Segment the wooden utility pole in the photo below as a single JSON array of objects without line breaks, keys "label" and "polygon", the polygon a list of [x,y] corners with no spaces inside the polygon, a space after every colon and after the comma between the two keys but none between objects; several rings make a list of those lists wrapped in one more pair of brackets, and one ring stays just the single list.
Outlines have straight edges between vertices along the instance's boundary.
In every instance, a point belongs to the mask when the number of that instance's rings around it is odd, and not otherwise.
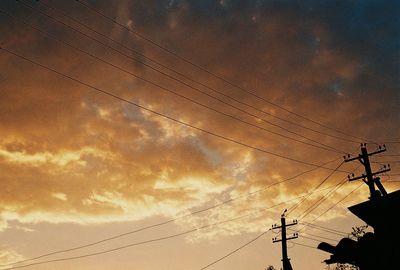
[{"label": "wooden utility pole", "polygon": [[[372,172],[371,165],[370,166],[369,156],[384,152],[386,151],[386,145],[381,146],[374,152],[368,153],[366,143],[361,143],[361,153],[356,157],[351,158],[350,155],[344,157],[345,162],[349,162],[355,160],[359,160],[365,168],[365,174],[359,175],[361,176],[354,177],[354,174],[348,176],[350,182],[351,181],[362,179],[368,186],[370,191],[370,195],[369,199],[375,199],[388,194],[382,184],[379,177],[374,177],[377,175],[386,172],[390,171],[390,165],[384,165],[382,169],[376,172]],[[379,191],[375,189],[375,185],[379,190]]]},{"label": "wooden utility pole", "polygon": [[297,224],[297,220],[292,221],[294,223],[286,224],[285,214],[287,210],[288,209],[285,209],[281,216],[281,224],[280,226],[276,225],[277,224],[272,225],[272,229],[281,229],[281,239],[277,239],[276,237],[272,239],[273,243],[280,242],[282,242],[282,258],[283,270],[293,270],[292,266],[291,265],[289,257],[288,259],[287,248],[287,240],[298,238],[298,234],[296,233],[289,237],[287,237],[286,232],[286,227],[292,226]]}]

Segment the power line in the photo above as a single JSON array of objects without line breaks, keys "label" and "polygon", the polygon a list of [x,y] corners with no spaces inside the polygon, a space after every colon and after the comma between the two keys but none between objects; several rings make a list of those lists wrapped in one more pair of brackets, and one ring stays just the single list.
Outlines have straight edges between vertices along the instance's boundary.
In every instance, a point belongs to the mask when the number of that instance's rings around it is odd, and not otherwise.
[{"label": "power line", "polygon": [[[129,235],[153,228],[158,227],[169,224],[173,222],[187,217],[205,212],[222,206],[235,201],[252,196],[265,191],[276,185],[282,184],[282,183],[293,180],[299,177],[317,169],[318,168],[314,168],[302,172],[293,176],[277,182],[272,183],[264,188],[254,191],[232,198],[202,209],[198,210],[158,223],[146,226],[130,231],[103,239],[93,242],[81,245],[66,249],[56,251],[49,253],[44,254],[31,258],[22,261],[18,261],[19,264],[26,261],[30,261],[57,254],[73,251],[93,246],[123,237]],[[336,159],[329,162],[321,165],[325,165],[332,162],[338,160]],[[305,197],[305,195],[298,197],[299,198]],[[281,204],[275,205],[277,206]]]},{"label": "power line", "polygon": [[196,231],[199,229],[192,229],[194,230],[186,231],[181,233],[168,236],[139,242],[123,246],[121,246],[116,248],[98,252],[87,254],[71,257],[55,259],[45,261],[37,262],[19,266],[15,266],[7,268],[1,269],[3,270],[7,270],[23,268],[40,265],[51,263],[80,259],[99,255],[113,252],[131,247],[156,242],[173,238],[191,233]]},{"label": "power line", "polygon": [[313,223],[302,221],[304,222],[300,222],[300,224],[322,231],[334,234],[341,236],[346,236],[348,233],[338,230],[330,228]]},{"label": "power line", "polygon": [[330,207],[326,210],[316,217],[314,218],[312,222],[314,222],[322,216],[328,212],[336,206],[347,198],[353,193],[360,188],[363,184],[362,183],[359,185],[350,192],[345,196]]},{"label": "power line", "polygon": [[[360,184],[352,190],[346,195],[323,212],[312,220],[311,223],[304,222],[304,224],[305,226],[300,230],[304,229],[304,227],[309,226],[313,227],[313,226],[318,228],[319,227],[323,228],[322,230],[327,229],[321,226],[318,226],[312,223],[314,222],[335,207],[340,203],[350,196],[353,193],[360,188],[363,184]],[[340,232],[340,231],[335,230],[331,229],[329,229],[325,231],[331,230],[334,232]],[[348,235],[347,233],[342,232],[341,233]]]},{"label": "power line", "polygon": [[[317,235],[313,234],[307,232],[306,234],[305,232],[305,234],[310,236],[319,238],[335,242],[339,241],[336,239],[331,238]],[[301,232],[302,234],[302,231],[300,230],[293,229],[289,228],[288,230],[298,233],[300,237],[303,237],[303,234],[300,235]]]},{"label": "power line", "polygon": [[301,235],[301,238],[307,239],[317,242],[321,242],[321,240],[311,237],[305,236],[306,235]]},{"label": "power line", "polygon": [[[164,237],[163,239],[169,239],[170,237],[169,235],[168,237]],[[147,242],[152,241],[154,240],[148,240],[150,241],[145,241]],[[177,236],[185,234],[183,233],[181,234],[180,234]],[[256,240],[255,238],[254,242]],[[201,268],[204,269],[206,268]],[[11,269],[13,269],[12,267]],[[265,233],[266,233],[266,232],[265,231]],[[175,236],[174,235],[174,237],[175,237]],[[260,235],[260,237],[261,237],[261,236]],[[158,241],[158,240],[157,239],[157,241]],[[250,243],[249,242],[249,244],[250,244]]]},{"label": "power line", "polygon": [[192,229],[179,233],[166,236],[138,242],[118,247],[97,252],[74,256],[62,258],[36,262],[19,266],[15,266],[7,268],[1,270],[7,270],[23,268],[51,263],[80,259],[90,257],[96,256],[117,251],[131,247],[162,241],[193,233],[203,229],[218,225],[239,219],[244,217],[238,217],[231,219],[222,221],[206,225]]},{"label": "power line", "polygon": [[[308,233],[305,234],[313,237],[316,237],[322,239],[330,241],[336,242],[339,240],[331,238],[317,235],[306,232]],[[304,235],[299,233],[301,233],[300,231],[298,232],[301,237],[304,237]]]},{"label": "power line", "polygon": [[104,18],[116,24],[142,39],[152,44],[162,50],[187,63],[220,80],[256,98],[276,107],[280,109],[303,119],[311,122],[325,128],[339,133],[346,136],[358,139],[364,141],[371,142],[369,140],[349,134],[327,125],[321,123],[287,109],[286,108],[264,98],[242,87],[237,84],[232,82],[217,74],[212,72],[188,59],[163,46],[151,39],[138,32],[131,29],[124,25],[90,5],[79,0],[75,0],[83,6]]},{"label": "power line", "polygon": [[[150,57],[136,50],[131,47],[127,46],[123,43],[117,41],[82,22],[67,14],[58,8],[49,5],[42,2],[41,4],[46,7],[50,9],[55,10],[60,13],[65,17],[87,29],[116,44],[132,52],[137,55],[166,69],[188,80],[204,87],[227,98],[247,107],[272,117],[291,124],[314,132],[323,135],[338,139],[343,141],[355,143],[360,143],[357,141],[351,140],[340,137],[326,133],[304,126],[300,124],[280,117],[266,111],[258,108],[250,104],[230,96],[216,89],[194,79],[174,69],[169,67]],[[101,44],[114,50],[128,58],[135,61],[140,63],[147,67],[151,68],[151,69],[185,85],[197,91],[201,91],[199,89],[192,86],[164,72],[159,70],[143,61],[140,60],[122,52],[90,36],[90,38]],[[267,120],[259,118],[257,115],[256,117],[269,124],[280,128],[288,132],[293,133],[314,142],[325,145],[319,142],[291,131],[283,127],[273,123]],[[68,26],[76,31],[74,27]],[[210,94],[201,92],[208,96]],[[34,7],[29,7],[32,9]],[[253,117],[255,116],[251,114]]]},{"label": "power line", "polygon": [[[346,177],[334,187],[328,191],[328,192],[315,202],[309,207],[300,215],[298,219],[303,219],[314,210],[317,208],[335,192],[341,188],[346,182],[347,184],[347,177]],[[315,218],[314,218],[312,222],[314,222],[328,211],[330,210],[327,210],[320,215]],[[353,172],[357,170],[358,169],[360,165],[358,165],[353,171]],[[303,226],[299,231],[303,231],[306,226]]]},{"label": "power line", "polygon": [[[155,224],[148,226],[132,231],[121,234],[95,242],[79,246],[72,248],[61,250],[56,251],[44,254],[34,257],[23,260],[17,261],[12,263],[0,265],[1,266],[6,266],[13,265],[35,260],[42,258],[47,257],[58,254],[64,253],[81,249],[92,246],[122,237],[131,234],[146,230],[152,228],[170,223],[189,216],[215,208],[222,205],[222,203],[205,209],[200,210],[172,219],[166,221],[161,223]],[[269,210],[278,206],[286,204],[296,200],[300,199],[306,195],[302,195],[289,200],[278,203],[266,208],[259,208],[245,209],[245,211],[250,210],[254,210],[249,214],[243,215],[239,217],[222,221],[217,224],[225,223],[252,216],[252,215]],[[324,191],[330,187],[314,191],[317,192]],[[210,227],[216,225],[215,223],[210,225]]]},{"label": "power line", "polygon": [[314,187],[312,191],[308,192],[307,196],[305,197],[295,205],[288,209],[288,214],[290,214],[292,212],[306,200],[312,193],[315,190],[324,184],[335,172],[336,171],[344,164],[344,161],[342,161],[339,165],[326,176],[316,187]]},{"label": "power line", "polygon": [[[334,186],[333,186],[331,190],[329,190],[327,194],[323,196],[315,202],[302,213],[297,219],[304,218],[314,210],[320,205],[331,195],[343,186],[347,181],[347,176],[346,178]],[[291,208],[290,212],[291,212],[308,198],[313,192],[311,190],[311,193],[308,193],[304,198]],[[333,173],[332,171],[319,185],[318,185],[314,188],[317,188],[321,186]],[[357,170],[359,167],[358,165],[353,171],[353,172]],[[344,162],[343,162],[337,167],[339,168]],[[303,230],[306,226],[303,227],[303,228],[299,230],[299,231]],[[314,222],[317,218],[312,221]],[[317,217],[319,218],[321,215]]]},{"label": "power line", "polygon": [[[341,182],[340,182],[329,191],[328,191],[326,195],[323,196],[313,204],[304,211],[299,217],[304,218],[314,210],[320,205],[331,195],[338,190],[347,182],[347,178],[346,178]],[[313,220],[312,222],[314,222],[320,217],[324,214],[331,209],[330,207],[330,209],[324,212]],[[358,169],[359,166],[354,170],[354,171]],[[300,230],[304,229],[305,226]]]},{"label": "power line", "polygon": [[[303,212],[297,219],[303,219],[314,210],[321,205],[324,201],[328,199],[329,195],[330,196],[344,185],[347,181],[347,177],[345,177],[345,178],[329,191],[310,206],[304,211]],[[359,165],[352,171],[354,172],[361,166]],[[321,184],[316,187],[318,187],[322,185],[324,183],[321,183]],[[304,198],[304,200],[306,199],[308,198]]]},{"label": "power line", "polygon": [[265,231],[249,241],[237,248],[223,256],[216,260],[201,268],[200,270],[202,270],[206,269],[215,264],[223,260],[239,251],[244,248],[256,241],[263,236],[269,231],[272,229],[267,229],[269,230]]},{"label": "power line", "polygon": [[299,217],[299,219],[303,219],[320,205],[331,195],[337,190],[344,185],[347,181],[347,177],[342,181],[340,182],[329,191],[328,190],[327,194],[323,196],[306,209]]},{"label": "power line", "polygon": [[383,161],[378,161],[380,162],[375,161],[371,161],[371,163],[376,163],[382,165],[384,163],[400,163],[400,160],[385,160]]},{"label": "power line", "polygon": [[296,242],[291,242],[295,245],[297,245],[305,247],[314,249],[318,249],[319,248],[309,245]]},{"label": "power line", "polygon": [[[215,226],[245,218],[253,216],[255,213],[259,213],[265,211],[301,198],[306,195],[302,195],[295,198],[278,203],[271,206],[267,208],[256,209],[250,213],[237,217],[205,225],[179,233],[163,237],[148,240],[122,246],[115,248],[93,253],[76,256],[57,259],[50,260],[27,264],[20,266],[14,266],[10,268],[2,269],[2,270],[22,268],[31,266],[63,261],[72,260],[95,256],[112,252],[131,247],[165,240],[169,239],[174,238],[201,230],[206,228]],[[35,260],[41,258],[61,253],[80,249],[84,247],[92,246],[96,244],[120,237],[129,234],[125,233],[118,236],[94,243],[77,248],[73,248],[66,250],[58,251],[46,254],[32,258],[19,261],[7,264],[0,265],[1,266],[5,266],[14,265],[26,262]],[[329,187],[314,191],[315,192],[322,191],[332,187]],[[158,226],[156,225],[146,227],[148,228]],[[185,217],[191,215],[188,214],[180,218]],[[161,224],[165,224],[169,222],[165,222]],[[137,232],[141,230],[136,230]]]},{"label": "power line", "polygon": [[[252,216],[257,212],[257,213],[271,209],[283,204],[296,200],[304,196],[304,195],[270,206],[271,207],[265,208],[257,209],[251,213],[225,220],[205,225],[185,231],[180,233],[148,240],[134,243],[107,250],[75,256],[63,258],[44,261],[37,262],[24,265],[20,266],[15,266],[10,268],[2,269],[3,270],[22,268],[38,265],[50,263],[70,260],[74,260],[83,258],[95,256],[117,251],[131,247],[150,243],[155,242],[166,240],[188,234],[207,228],[238,220],[241,219]],[[62,252],[54,252],[48,254],[33,258],[4,265],[0,265],[1,266],[6,266],[13,265],[42,258],[46,256],[57,254]],[[317,191],[325,190],[326,188],[322,189]]]},{"label": "power line", "polygon": [[[189,84],[155,68],[120,51],[111,46],[100,41],[75,28],[52,16],[25,3],[21,2],[21,4],[36,12],[37,12],[82,35],[113,50],[118,53],[139,62],[144,65],[149,67],[157,72],[194,90],[210,98],[217,100],[227,106],[231,107],[256,119],[281,129],[319,145],[312,144],[265,128],[242,119],[230,114],[223,112],[186,96],[143,77],[97,56],[91,53],[58,38],[36,27],[25,21],[24,24],[60,43],[91,57],[98,61],[113,67],[127,74],[154,86],[160,89],[192,103],[234,120],[269,133],[307,145],[328,151],[347,154],[347,152],[339,150],[329,145],[327,145],[278,125],[231,104],[221,99],[207,93],[198,88],[194,87]],[[16,17],[4,11],[1,11],[11,17]]]},{"label": "power line", "polygon": [[[215,264],[221,261],[230,256],[249,245],[257,240],[267,233],[267,232],[271,230],[272,229],[267,229],[269,230],[265,231],[259,235],[255,238],[246,243],[230,252],[202,268],[199,270],[203,270],[206,269]],[[308,245],[295,242],[292,242],[297,245],[298,245],[315,249],[317,249],[316,247],[310,246]],[[309,237],[303,236],[301,237],[319,242],[320,242],[319,240]]]},{"label": "power line", "polygon": [[[329,190],[327,194],[320,199],[305,211],[303,213],[300,218],[304,218],[321,204],[325,200],[332,194],[340,188],[346,183],[346,179],[344,179],[344,181],[334,186]],[[303,228],[299,229],[298,232],[299,232],[303,231],[305,227],[309,226],[315,228],[313,229],[318,229],[323,231],[342,236],[342,232],[343,234],[347,235],[346,233],[331,229],[327,229],[321,226],[320,225],[321,228],[311,223],[307,223],[309,224],[304,224]],[[331,210],[329,209],[320,215],[311,222],[314,222],[320,217],[328,211]],[[326,240],[330,240],[335,242],[338,240],[329,239],[325,237],[321,237],[319,238],[324,238]],[[308,197],[306,197],[302,199],[306,199]],[[302,236],[304,238],[308,238],[303,236]],[[308,234],[312,236],[312,235],[308,233]]]},{"label": "power line", "polygon": [[0,49],[6,52],[33,64],[41,67],[59,75],[63,77],[73,81],[95,91],[111,97],[134,106],[151,113],[162,117],[168,119],[172,121],[191,128],[221,139],[261,152],[287,160],[310,166],[316,167],[323,168],[328,170],[337,171],[348,173],[347,171],[338,170],[329,168],[313,163],[300,160],[290,157],[279,154],[244,143],[234,139],[229,138],[225,136],[216,133],[193,125],[177,119],[162,113],[156,111],[143,106],[139,104],[128,100],[117,95],[107,91],[84,82],[71,76],[58,71],[26,57],[11,51],[1,46]]}]

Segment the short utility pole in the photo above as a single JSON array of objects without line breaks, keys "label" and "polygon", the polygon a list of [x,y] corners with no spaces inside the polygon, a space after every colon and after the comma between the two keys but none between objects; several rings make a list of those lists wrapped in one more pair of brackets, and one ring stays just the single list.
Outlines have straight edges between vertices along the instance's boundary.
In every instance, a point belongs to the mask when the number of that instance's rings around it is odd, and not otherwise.
[{"label": "short utility pole", "polygon": [[286,224],[285,214],[287,211],[287,209],[285,209],[281,216],[281,224],[280,226],[276,225],[277,224],[272,225],[272,229],[281,229],[281,239],[273,238],[273,243],[280,242],[282,242],[282,256],[283,270],[293,270],[292,266],[291,265],[289,257],[288,259],[287,248],[287,240],[298,238],[298,234],[296,233],[289,237],[287,237],[286,232],[286,228],[297,224],[297,220],[292,221],[294,223]]}]

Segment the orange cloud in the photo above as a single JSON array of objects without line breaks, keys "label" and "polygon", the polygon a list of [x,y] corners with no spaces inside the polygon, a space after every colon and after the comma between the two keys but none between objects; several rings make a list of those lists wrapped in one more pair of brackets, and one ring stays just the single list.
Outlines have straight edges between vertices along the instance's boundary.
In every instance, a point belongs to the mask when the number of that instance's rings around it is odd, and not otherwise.
[{"label": "orange cloud", "polygon": [[[251,150],[198,132],[94,92],[82,86],[3,53],[0,57],[2,69],[2,98],[0,102],[0,171],[0,210],[3,225],[12,220],[24,222],[53,222],[98,223],[116,221],[137,220],[158,215],[174,216],[186,209],[202,207],[257,190],[308,169],[308,167]],[[386,106],[376,103],[376,95],[358,95],[360,78],[365,70],[363,59],[350,57],[332,44],[334,37],[331,30],[317,20],[301,23],[304,18],[291,12],[269,16],[258,15],[255,22],[250,15],[222,19],[224,23],[193,18],[189,6],[185,5],[166,15],[167,25],[149,25],[145,30],[197,63],[253,91],[257,95],[277,103],[289,109],[350,133],[369,137],[386,138],[399,133],[397,125],[386,134],[381,130],[393,123],[393,116],[383,124],[375,114]],[[255,128],[189,102],[155,87],[22,27],[18,30],[1,28],[7,41],[5,46],[72,76],[155,110],[200,127],[275,153],[314,163],[322,163],[341,155],[305,145]],[[130,71],[213,108],[276,132],[305,141],[305,139],[284,131],[220,103],[101,46],[83,39],[57,26],[60,37]],[[206,216],[209,221],[231,218],[246,212],[247,208],[258,208],[292,198],[316,185],[327,175],[327,171],[317,170],[300,178],[280,185],[258,195],[253,199],[211,212]],[[148,46],[139,48],[146,54],[232,97],[299,124],[309,125],[314,129],[321,128],[284,112],[182,63]],[[235,105],[269,121],[328,145],[347,152],[355,151],[359,145],[342,142],[283,122],[241,105]],[[223,225],[221,230],[227,232],[253,231],[251,223],[239,222]],[[114,27],[104,31],[134,47],[138,42]],[[139,27],[145,27],[131,20],[125,9],[119,8],[118,18]],[[201,223],[200,218],[195,217],[179,225],[197,225]],[[53,29],[53,24],[31,19],[43,28]],[[336,183],[345,176],[336,173],[329,183]],[[271,221],[257,216],[252,222],[259,224]],[[188,82],[192,85],[214,95],[210,89]],[[276,209],[272,216],[276,217],[282,209]],[[351,170],[351,165],[344,165],[344,169]],[[347,188],[338,193],[347,193]],[[368,111],[361,109],[368,105]]]}]

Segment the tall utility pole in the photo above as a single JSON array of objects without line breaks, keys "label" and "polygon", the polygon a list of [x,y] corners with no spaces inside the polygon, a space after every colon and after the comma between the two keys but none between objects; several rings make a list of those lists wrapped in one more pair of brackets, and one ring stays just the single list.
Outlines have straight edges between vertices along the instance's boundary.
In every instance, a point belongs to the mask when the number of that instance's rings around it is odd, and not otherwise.
[{"label": "tall utility pole", "polygon": [[286,232],[286,227],[292,226],[297,224],[297,220],[292,221],[294,223],[286,224],[285,214],[287,210],[288,209],[285,209],[281,216],[281,226],[276,225],[276,224],[272,225],[272,229],[281,229],[281,239],[273,238],[273,243],[280,242],[282,242],[282,256],[283,270],[293,270],[289,259],[287,253],[287,240],[298,238],[298,234],[296,233],[289,237],[287,237]]},{"label": "tall utility pole", "polygon": [[[365,174],[359,175],[361,176],[354,177],[354,174],[348,176],[350,182],[351,181],[362,179],[368,186],[370,191],[370,195],[369,199],[371,200],[387,195],[387,193],[382,184],[379,177],[374,177],[377,175],[386,172],[390,171],[390,165],[384,165],[382,169],[376,172],[372,172],[371,165],[370,166],[369,156],[381,153],[386,151],[386,145],[379,146],[377,150],[368,154],[366,143],[361,143],[361,153],[356,157],[351,158],[350,155],[344,157],[345,162],[349,162],[355,160],[359,160],[365,168]],[[375,189],[375,185],[379,190],[379,191]]]}]

